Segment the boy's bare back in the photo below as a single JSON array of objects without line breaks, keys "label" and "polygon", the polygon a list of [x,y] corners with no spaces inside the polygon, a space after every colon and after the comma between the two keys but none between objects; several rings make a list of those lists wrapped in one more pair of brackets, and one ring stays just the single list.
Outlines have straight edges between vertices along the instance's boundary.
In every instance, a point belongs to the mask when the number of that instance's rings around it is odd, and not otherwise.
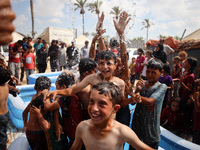
[{"label": "boy's bare back", "polygon": [[0,85],[0,115],[2,115],[8,112],[7,103],[9,91],[9,88],[7,83],[3,84],[5,85]]}]

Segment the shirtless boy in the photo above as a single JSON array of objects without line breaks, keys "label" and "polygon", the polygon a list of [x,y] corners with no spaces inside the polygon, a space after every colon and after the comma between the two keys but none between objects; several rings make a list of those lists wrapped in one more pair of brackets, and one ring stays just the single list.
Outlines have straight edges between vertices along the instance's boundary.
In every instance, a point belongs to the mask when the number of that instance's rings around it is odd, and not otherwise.
[{"label": "shirtless boy", "polygon": [[116,57],[114,53],[110,51],[104,51],[100,54],[98,64],[99,71],[102,73],[97,74],[93,74],[89,75],[83,79],[80,83],[77,84],[73,87],[62,90],[57,90],[49,92],[48,96],[53,98],[54,100],[56,97],[56,95],[71,96],[81,91],[87,86],[90,85],[92,86],[98,83],[103,81],[107,81],[112,82],[119,87],[122,94],[121,93],[121,98],[125,97],[124,96],[124,93],[125,85],[124,81],[118,78],[113,76],[113,73],[116,67]]},{"label": "shirtless boy", "polygon": [[[41,108],[41,104],[39,108],[38,108],[33,105],[32,105],[34,100],[39,96],[41,96],[43,90],[47,89],[49,90],[51,86],[51,82],[50,79],[44,76],[41,76],[36,79],[35,88],[35,89],[37,92],[33,97],[31,101],[25,109],[23,113],[24,128],[22,129],[26,131],[26,134],[30,147],[35,150],[48,150],[47,146],[47,142],[44,131],[45,132],[47,132],[50,128],[51,125],[44,117],[45,112],[43,108]],[[30,116],[28,121],[28,119],[28,112],[30,112]],[[41,99],[38,100],[41,101],[43,104],[43,98]]]},{"label": "shirtless boy", "polygon": [[10,81],[11,76],[11,72],[6,69],[4,69],[1,65],[0,68],[0,80],[1,78],[0,83],[0,149],[2,150],[6,149],[7,133],[6,135],[7,129],[7,125],[9,117],[9,111],[8,113],[7,103],[9,91],[9,86],[7,82],[9,79]]},{"label": "shirtless boy", "polygon": [[120,92],[119,87],[111,82],[102,82],[94,85],[91,91],[90,96],[88,110],[89,116],[90,114],[91,119],[81,122],[78,126],[76,130],[76,137],[74,142],[70,150],[80,150],[84,142],[84,144],[86,149],[119,150],[123,150],[123,143],[127,142],[137,149],[151,149],[151,148],[139,140],[136,134],[128,127],[118,122],[111,117],[113,113],[114,115],[120,108],[119,102],[120,98]]}]

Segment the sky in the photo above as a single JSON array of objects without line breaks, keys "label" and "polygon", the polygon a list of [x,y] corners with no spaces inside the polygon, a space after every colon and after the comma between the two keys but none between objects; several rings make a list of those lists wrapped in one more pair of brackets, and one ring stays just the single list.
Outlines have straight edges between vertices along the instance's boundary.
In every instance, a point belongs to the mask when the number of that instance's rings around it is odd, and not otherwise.
[{"label": "sky", "polygon": [[[114,6],[119,6],[123,10],[127,11],[131,15],[131,19],[126,29],[125,34],[125,38],[128,40],[139,37],[143,37],[144,40],[146,40],[147,30],[143,25],[144,19],[149,19],[152,23],[149,29],[148,39],[159,39],[159,35],[168,36],[177,36],[181,37],[186,28],[185,36],[193,32],[199,28],[200,20],[200,10],[199,8],[200,4],[199,0],[142,0],[102,0],[103,2],[100,8],[100,12],[104,12],[105,16],[103,28],[106,28],[106,33],[103,35],[111,37],[116,36],[116,33],[113,22],[113,16],[110,12]],[[77,35],[80,36],[83,30],[82,25],[82,15],[80,15],[80,9],[73,11],[73,3],[77,1],[74,0],[33,0],[34,13],[36,37],[43,32],[45,28],[50,27],[54,27],[68,29],[77,29]],[[16,19],[14,20],[14,24],[17,31],[25,35],[29,34],[30,36],[32,28],[31,25],[30,0],[10,0],[13,10],[16,14]],[[89,39],[92,39],[91,33],[95,33],[95,29],[97,21],[97,15],[88,11],[88,8],[85,8],[85,13],[84,17],[85,23],[85,32],[88,32],[90,34]],[[88,4],[97,0],[87,0]]]}]

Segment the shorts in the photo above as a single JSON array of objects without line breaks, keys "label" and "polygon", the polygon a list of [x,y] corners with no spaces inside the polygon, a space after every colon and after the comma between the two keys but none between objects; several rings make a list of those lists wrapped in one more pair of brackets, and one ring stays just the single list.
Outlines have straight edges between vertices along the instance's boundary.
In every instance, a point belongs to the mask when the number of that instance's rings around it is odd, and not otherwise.
[{"label": "shorts", "polygon": [[7,126],[9,118],[9,112],[5,113],[7,114],[0,115],[0,150],[5,150],[7,148],[6,144],[7,138],[7,133],[6,135],[7,130]]},{"label": "shorts", "polygon": [[27,131],[26,133],[27,139],[32,150],[48,150],[46,137],[44,131]]},{"label": "shorts", "polygon": [[28,80],[29,75],[34,74],[34,72],[35,74],[34,69],[26,69],[26,77]]}]

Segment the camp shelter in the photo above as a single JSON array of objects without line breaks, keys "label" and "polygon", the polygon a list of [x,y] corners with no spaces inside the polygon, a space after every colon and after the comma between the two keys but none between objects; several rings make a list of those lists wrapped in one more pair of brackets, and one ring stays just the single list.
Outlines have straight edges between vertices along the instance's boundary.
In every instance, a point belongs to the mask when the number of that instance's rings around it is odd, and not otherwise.
[{"label": "camp shelter", "polygon": [[52,40],[56,40],[64,42],[68,44],[69,45],[73,39],[74,36],[73,31],[74,30],[68,29],[57,28],[51,27],[47,27],[41,34],[34,39],[34,42],[36,42],[39,37],[46,41],[49,45],[50,44]]},{"label": "camp shelter", "polygon": [[200,29],[199,29],[195,31],[183,38],[183,40],[191,40],[189,39],[199,40],[200,38]]},{"label": "camp shelter", "polygon": [[84,45],[85,47],[85,41],[88,41],[89,43],[89,48],[91,44],[91,40],[86,37],[87,36],[81,35],[79,37],[75,39],[76,43],[76,47],[80,50]]},{"label": "camp shelter", "polygon": [[11,34],[13,39],[12,43],[15,42],[17,42],[19,40],[24,40],[22,39],[26,36],[21,33],[16,31],[13,31],[15,32],[11,32],[13,33]]}]

